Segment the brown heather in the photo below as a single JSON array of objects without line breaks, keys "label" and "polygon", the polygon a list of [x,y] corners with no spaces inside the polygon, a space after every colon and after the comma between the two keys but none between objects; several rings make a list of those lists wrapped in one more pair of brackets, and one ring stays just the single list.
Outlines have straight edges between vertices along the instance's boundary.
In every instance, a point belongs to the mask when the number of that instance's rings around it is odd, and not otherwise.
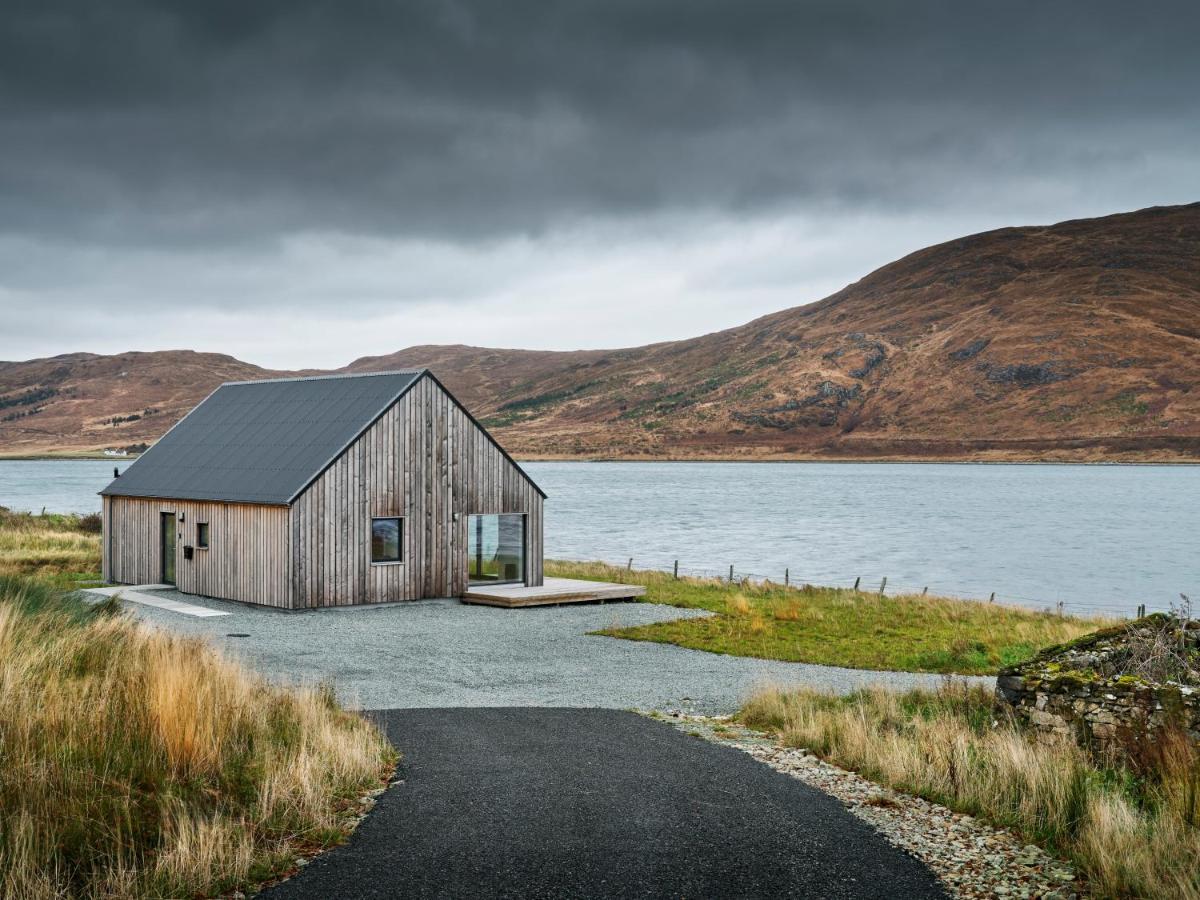
[{"label": "brown heather", "polygon": [[[354,361],[340,371],[374,371],[427,365],[514,455],[541,458],[834,458],[1182,460],[1200,459],[1200,329],[1200,203],[1041,226],[1000,229],[928,247],[874,271],[829,297],[703,336],[618,350],[540,351],[425,345]],[[0,453],[18,454],[128,446],[152,442],[222,381],[280,375],[220,354],[170,351],[103,356],[81,353],[0,365],[0,401],[14,418],[0,426]]]},{"label": "brown heather", "polygon": [[329,689],[276,687],[201,642],[138,625],[111,605],[92,609],[42,583],[0,576],[0,896],[28,898],[206,896],[251,885],[288,869],[297,855],[342,841],[361,795],[380,784],[395,762],[392,747],[368,721],[339,709]]}]

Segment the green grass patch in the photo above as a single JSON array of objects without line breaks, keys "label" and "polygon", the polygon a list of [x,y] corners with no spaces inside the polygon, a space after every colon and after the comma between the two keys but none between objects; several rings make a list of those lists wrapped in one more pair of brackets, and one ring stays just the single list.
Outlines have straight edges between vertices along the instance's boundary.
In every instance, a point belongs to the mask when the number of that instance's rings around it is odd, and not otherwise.
[{"label": "green grass patch", "polygon": [[749,583],[731,584],[716,579],[674,578],[668,573],[623,569],[602,564],[547,561],[547,575],[643,584],[647,589],[643,601],[710,611],[714,616],[627,627],[612,626],[596,633],[619,638],[666,643],[717,653],[865,669],[956,674],[989,674],[1028,658],[1044,647],[1067,641],[1112,623],[1108,620],[1069,617],[1017,607],[950,598],[913,595],[884,596],[843,589]]}]

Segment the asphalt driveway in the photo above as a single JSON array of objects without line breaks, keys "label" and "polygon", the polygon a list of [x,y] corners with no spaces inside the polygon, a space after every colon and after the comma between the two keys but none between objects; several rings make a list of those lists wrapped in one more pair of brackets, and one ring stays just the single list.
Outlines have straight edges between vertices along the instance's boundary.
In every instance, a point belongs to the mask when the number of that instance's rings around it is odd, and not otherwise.
[{"label": "asphalt driveway", "polygon": [[688,736],[669,726],[631,713],[612,710],[523,709],[407,709],[373,713],[404,755],[400,782],[389,789],[346,846],[318,857],[293,878],[263,893],[270,900],[345,898],[508,897],[697,898],[742,897],[883,898],[898,899],[944,897],[934,877],[921,864],[894,847],[831,798],[736,751]]}]

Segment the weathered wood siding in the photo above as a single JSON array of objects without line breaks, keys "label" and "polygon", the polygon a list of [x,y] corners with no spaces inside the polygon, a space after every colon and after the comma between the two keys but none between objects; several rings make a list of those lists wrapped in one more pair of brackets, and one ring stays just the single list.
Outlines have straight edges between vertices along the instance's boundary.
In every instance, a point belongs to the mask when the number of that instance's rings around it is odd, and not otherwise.
[{"label": "weathered wood siding", "polygon": [[[293,607],[304,608],[462,595],[467,587],[467,515],[518,512],[526,515],[526,584],[541,585],[543,577],[543,498],[524,475],[436,382],[424,376],[299,497],[291,508],[290,535]],[[370,563],[371,517],[403,516],[403,562],[392,564]]]},{"label": "weathered wood siding", "polygon": [[[176,584],[181,591],[278,607],[290,607],[290,561],[288,508],[284,506],[117,497],[103,497],[104,533],[102,537],[102,564],[105,579],[115,583],[131,584],[158,583],[161,577],[160,515],[165,512],[174,513],[176,531]],[[184,558],[184,545],[196,546],[197,523],[209,524],[209,549],[195,549],[191,561]],[[177,521],[180,513],[184,514],[184,522]]]}]

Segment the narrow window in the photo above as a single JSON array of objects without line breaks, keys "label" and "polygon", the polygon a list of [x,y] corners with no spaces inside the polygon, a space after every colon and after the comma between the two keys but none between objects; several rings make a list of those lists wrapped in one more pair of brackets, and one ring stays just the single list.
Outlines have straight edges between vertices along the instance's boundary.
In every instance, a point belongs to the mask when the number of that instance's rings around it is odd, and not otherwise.
[{"label": "narrow window", "polygon": [[402,533],[402,519],[394,517],[392,518],[372,518],[372,527],[371,562],[376,563],[392,563],[401,561]]},{"label": "narrow window", "polygon": [[197,536],[196,545],[198,549],[209,549],[209,524],[201,522],[197,524]]}]

